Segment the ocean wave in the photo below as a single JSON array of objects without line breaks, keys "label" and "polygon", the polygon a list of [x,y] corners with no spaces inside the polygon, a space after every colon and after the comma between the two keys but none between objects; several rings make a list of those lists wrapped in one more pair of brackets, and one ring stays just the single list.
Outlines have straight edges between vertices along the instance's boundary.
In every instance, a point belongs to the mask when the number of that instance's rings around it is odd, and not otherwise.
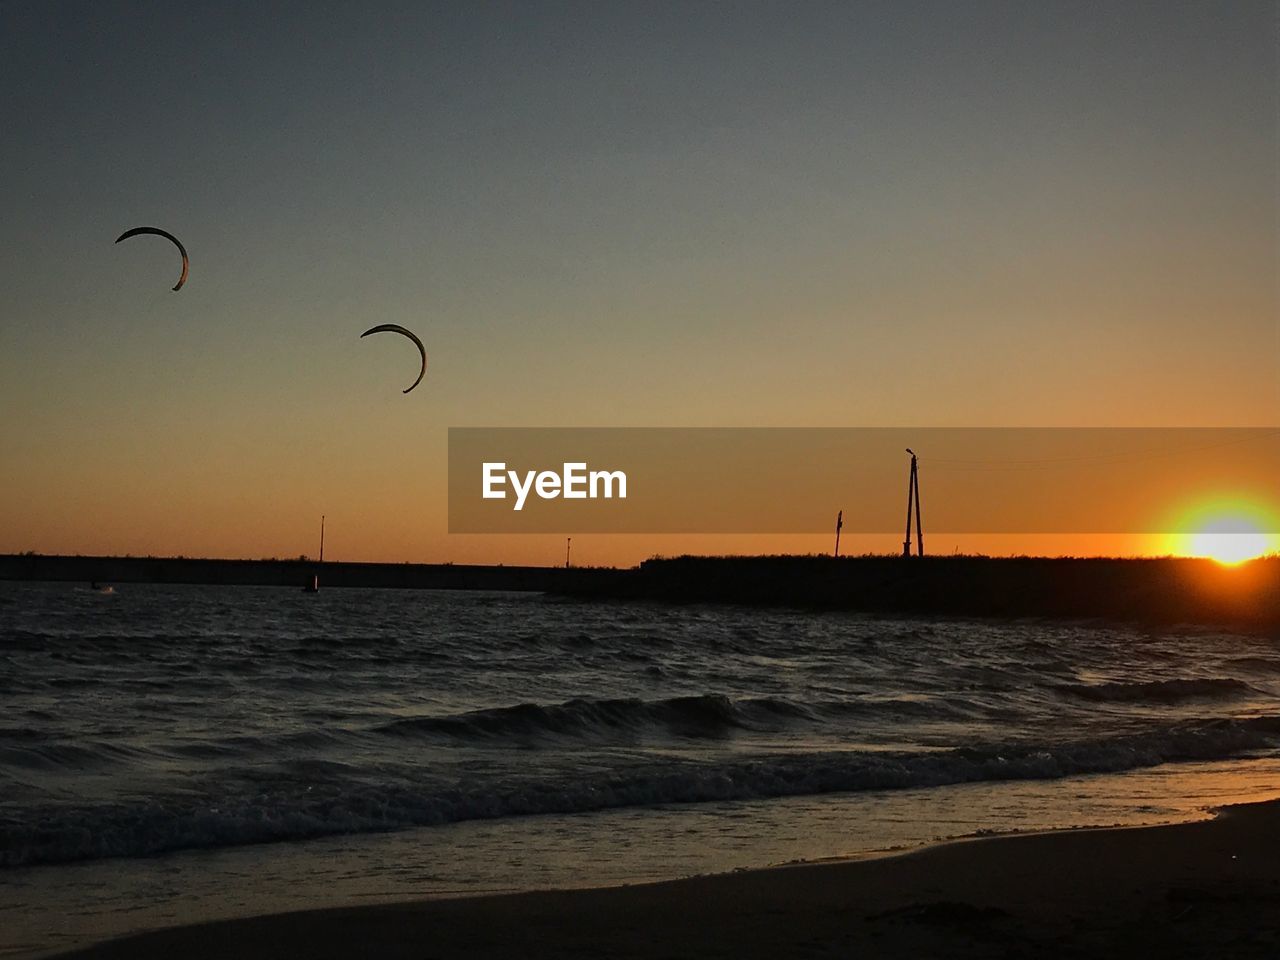
[{"label": "ocean wave", "polygon": [[1226,665],[1232,669],[1247,670],[1257,673],[1280,674],[1280,658],[1259,656],[1243,656],[1227,661]]},{"label": "ocean wave", "polygon": [[112,766],[119,768],[146,761],[153,756],[151,751],[118,742],[104,740],[81,743],[59,742],[41,742],[45,738],[7,733],[8,738],[18,741],[16,745],[0,745],[0,772],[11,771],[78,772],[103,770]]},{"label": "ocean wave", "polygon": [[1254,687],[1243,681],[1231,678],[1179,678],[1166,680],[1135,683],[1114,682],[1095,684],[1062,684],[1054,686],[1058,691],[1077,698],[1099,702],[1142,702],[1173,703],[1198,699],[1227,699],[1259,693]]},{"label": "ocean wave", "polygon": [[377,733],[399,736],[444,736],[455,739],[500,741],[548,738],[594,739],[625,734],[638,735],[650,730],[693,739],[717,739],[729,736],[736,729],[759,731],[773,729],[789,721],[814,718],[813,712],[803,705],[780,698],[754,698],[734,700],[722,695],[704,694],[647,701],[633,698],[579,699],[548,705],[531,703],[472,711],[463,714],[396,719],[375,729]]},{"label": "ocean wave", "polygon": [[110,857],[148,856],[183,849],[233,846],[341,834],[380,832],[476,819],[587,812],[611,808],[760,799],[858,791],[933,787],[977,781],[1052,779],[1075,775],[1118,772],[1165,763],[1224,759],[1280,746],[1280,716],[1186,722],[1141,734],[1057,743],[1010,743],[924,753],[835,751],[771,754],[708,761],[670,760],[590,775],[547,772],[486,782],[390,779],[372,782],[367,769],[339,782],[253,789],[240,795],[230,794],[225,784],[214,784],[200,800],[189,792],[136,803],[5,811],[0,823],[0,864],[8,867]]}]

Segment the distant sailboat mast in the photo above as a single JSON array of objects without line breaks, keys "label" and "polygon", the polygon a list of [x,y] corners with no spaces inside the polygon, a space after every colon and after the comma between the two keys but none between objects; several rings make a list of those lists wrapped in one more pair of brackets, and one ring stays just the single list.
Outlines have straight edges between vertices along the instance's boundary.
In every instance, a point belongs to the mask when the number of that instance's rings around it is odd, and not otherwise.
[{"label": "distant sailboat mast", "polygon": [[[310,593],[314,593],[318,592],[319,584],[319,572],[312,574],[310,581],[304,587],[304,592]],[[321,523],[319,559],[318,564],[323,564],[324,554],[324,540],[325,516],[322,514]]]}]

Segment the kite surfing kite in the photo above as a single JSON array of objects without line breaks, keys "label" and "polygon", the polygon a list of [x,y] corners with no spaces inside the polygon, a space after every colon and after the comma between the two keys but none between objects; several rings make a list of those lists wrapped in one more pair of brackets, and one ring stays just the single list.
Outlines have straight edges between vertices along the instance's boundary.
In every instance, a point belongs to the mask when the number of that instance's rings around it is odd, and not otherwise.
[{"label": "kite surfing kite", "polygon": [[182,270],[181,275],[177,283],[172,289],[177,292],[187,280],[189,264],[187,252],[184,246],[176,237],[164,230],[154,227],[137,227],[126,231],[114,241],[118,243],[124,240],[138,235],[149,234],[160,236],[166,238],[176,246],[182,257]]},{"label": "kite surfing kite", "polygon": [[382,324],[373,327],[361,334],[361,338],[373,334],[383,332],[393,332],[401,334],[411,340],[417,347],[421,355],[421,369],[417,378],[403,393],[407,393],[414,389],[422,379],[425,374],[427,360],[425,348],[421,341],[413,332],[397,324]]}]

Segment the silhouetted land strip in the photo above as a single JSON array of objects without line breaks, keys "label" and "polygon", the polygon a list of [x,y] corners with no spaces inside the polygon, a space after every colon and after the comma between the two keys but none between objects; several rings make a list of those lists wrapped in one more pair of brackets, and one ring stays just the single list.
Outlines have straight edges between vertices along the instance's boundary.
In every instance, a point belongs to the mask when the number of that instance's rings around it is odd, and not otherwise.
[{"label": "silhouetted land strip", "polygon": [[120,583],[141,582],[303,586],[318,572],[322,589],[348,587],[537,591],[584,599],[783,606],[888,614],[998,617],[1099,618],[1160,623],[1224,624],[1266,628],[1280,627],[1280,556],[1232,567],[1190,558],[1112,559],[1107,558],[861,557],[784,556],[762,557],[684,557],[649,560],[632,569],[328,562],[320,566],[315,561],[53,556],[0,555],[0,579]]},{"label": "silhouetted land strip", "polygon": [[884,613],[995,617],[1101,618],[1166,623],[1236,624],[1267,627],[1280,625],[1280,557],[1265,558],[1234,567],[1194,558],[992,558],[965,556],[912,558],[867,556],[835,559],[821,556],[731,557],[685,557],[649,560],[620,577],[584,580],[566,586],[578,596],[660,600],[670,602],[714,602],[764,606],[781,605]]},{"label": "silhouetted land strip", "polygon": [[108,583],[173,583],[304,587],[314,574],[319,576],[321,589],[343,587],[549,591],[562,586],[565,573],[572,573],[578,579],[589,578],[593,573],[616,574],[618,570],[597,571],[525,566],[332,562],[319,563],[313,560],[251,560],[169,557],[54,556],[25,554],[0,556],[0,579],[47,581],[74,581]]}]

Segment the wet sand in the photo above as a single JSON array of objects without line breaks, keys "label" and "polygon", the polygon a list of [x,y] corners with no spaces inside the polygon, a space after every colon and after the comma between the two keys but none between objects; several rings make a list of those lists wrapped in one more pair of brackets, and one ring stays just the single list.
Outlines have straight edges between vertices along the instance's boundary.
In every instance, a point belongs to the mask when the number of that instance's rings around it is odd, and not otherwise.
[{"label": "wet sand", "polygon": [[63,956],[102,958],[345,958],[622,957],[626,958],[761,957],[1280,957],[1280,801],[1227,808],[1211,821],[1157,827],[1067,831],[953,842],[898,856],[782,867],[621,888],[544,892],[293,913],[180,927],[114,941]]}]

